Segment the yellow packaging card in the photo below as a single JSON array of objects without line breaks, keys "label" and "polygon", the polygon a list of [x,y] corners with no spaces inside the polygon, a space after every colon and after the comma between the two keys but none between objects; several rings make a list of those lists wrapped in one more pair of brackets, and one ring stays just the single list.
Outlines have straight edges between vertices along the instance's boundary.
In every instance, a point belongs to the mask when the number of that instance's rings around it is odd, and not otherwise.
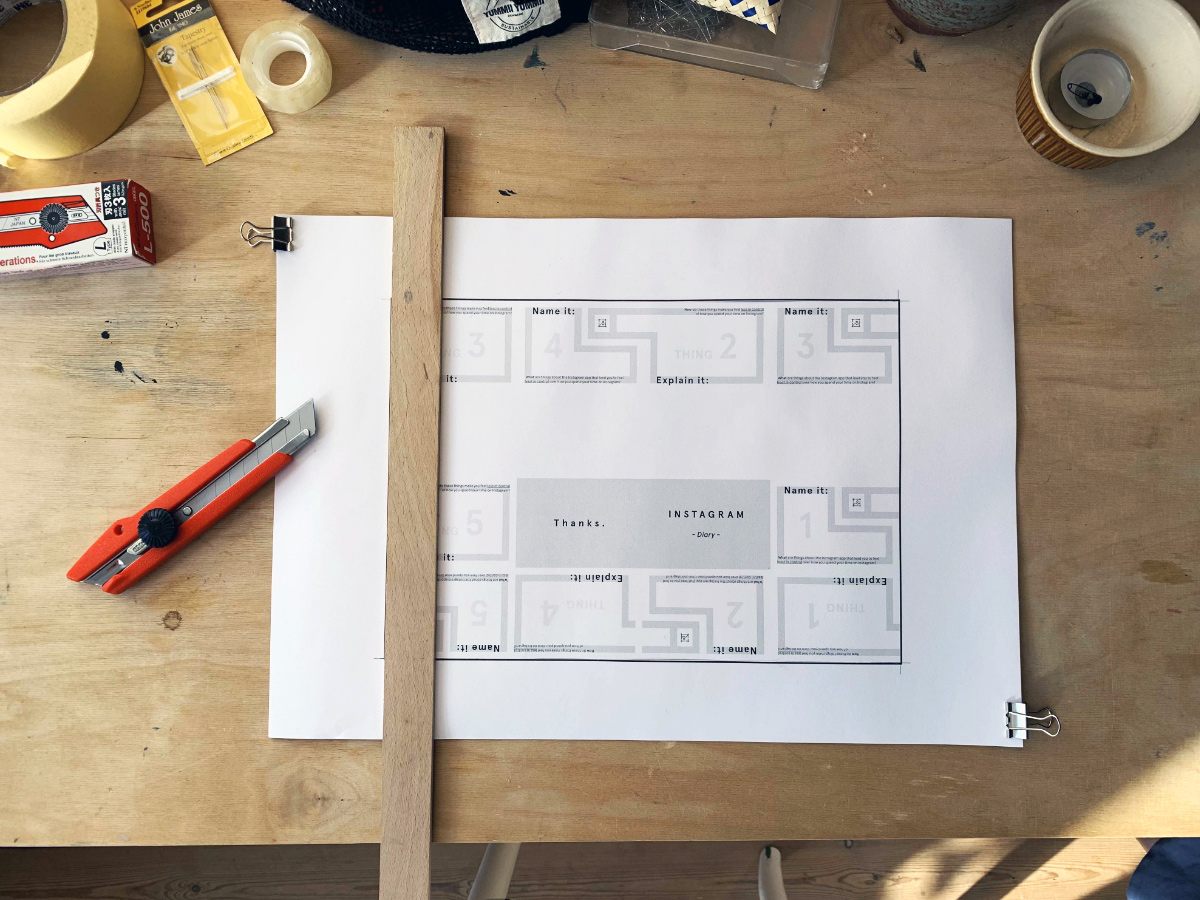
[{"label": "yellow packaging card", "polygon": [[243,78],[239,63],[213,11],[210,0],[185,0],[181,2],[142,0],[132,8],[133,18],[148,54],[203,162],[207,165],[273,133],[260,105]]}]

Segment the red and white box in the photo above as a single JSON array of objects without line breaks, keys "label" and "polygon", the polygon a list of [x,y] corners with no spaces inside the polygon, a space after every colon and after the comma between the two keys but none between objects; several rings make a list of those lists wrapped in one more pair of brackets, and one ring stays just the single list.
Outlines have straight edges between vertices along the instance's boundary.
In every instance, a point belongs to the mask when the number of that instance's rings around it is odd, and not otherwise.
[{"label": "red and white box", "polygon": [[129,268],[154,265],[156,258],[149,191],[132,180],[115,180],[76,185],[0,193],[0,281]]}]

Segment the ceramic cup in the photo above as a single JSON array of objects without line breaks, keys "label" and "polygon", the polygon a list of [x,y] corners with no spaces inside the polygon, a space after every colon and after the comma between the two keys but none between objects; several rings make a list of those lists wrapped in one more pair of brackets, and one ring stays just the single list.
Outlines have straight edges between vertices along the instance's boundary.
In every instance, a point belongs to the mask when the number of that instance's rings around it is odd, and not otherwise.
[{"label": "ceramic cup", "polygon": [[[1200,116],[1200,26],[1175,0],[1070,0],[1048,20],[1035,45],[1030,64],[1017,91],[1016,110],[1021,133],[1040,155],[1060,165],[1080,169],[1095,168],[1157,150],[1179,137]],[[1050,92],[1061,91],[1060,81],[1065,65],[1086,50],[1104,50],[1119,57],[1128,68],[1132,84],[1127,102],[1112,118],[1090,127],[1073,127],[1063,123],[1053,110],[1060,98]]]}]

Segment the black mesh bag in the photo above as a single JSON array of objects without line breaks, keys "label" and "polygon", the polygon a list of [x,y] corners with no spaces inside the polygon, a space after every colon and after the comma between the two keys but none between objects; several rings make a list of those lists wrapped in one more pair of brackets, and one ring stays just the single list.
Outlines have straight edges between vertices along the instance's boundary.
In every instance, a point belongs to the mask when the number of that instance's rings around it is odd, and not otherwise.
[{"label": "black mesh bag", "polygon": [[506,41],[480,45],[460,0],[288,0],[294,5],[339,27],[365,37],[417,51],[448,54],[465,54],[509,47],[531,39],[560,33],[572,24],[586,21],[590,0],[559,0],[561,15],[559,20]]}]

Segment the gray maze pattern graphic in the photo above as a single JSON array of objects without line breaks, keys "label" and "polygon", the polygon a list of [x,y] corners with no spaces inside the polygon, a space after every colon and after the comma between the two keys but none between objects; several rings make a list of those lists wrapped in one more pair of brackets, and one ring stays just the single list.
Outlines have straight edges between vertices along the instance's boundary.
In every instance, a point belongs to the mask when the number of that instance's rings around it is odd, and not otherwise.
[{"label": "gray maze pattern graphic", "polygon": [[[789,493],[781,486],[777,493],[777,563],[797,567],[804,576],[778,578],[777,655],[808,662],[900,663],[902,655],[902,634],[897,536],[900,516],[898,488],[869,487],[821,488],[791,488],[805,493]],[[855,535],[860,542],[857,555],[789,554],[789,547],[802,546],[821,540],[823,534]],[[803,530],[790,545],[785,525],[790,513],[792,529]],[[862,548],[873,546],[877,555],[866,555]],[[819,509],[825,513],[819,522],[813,511]],[[799,509],[807,510],[801,517],[796,514]]]},{"label": "gray maze pattern graphic", "polygon": [[[437,577],[437,600],[435,608],[435,658],[448,658],[459,651],[455,649],[460,643],[496,645],[499,653],[506,653],[510,649],[508,639],[508,575],[487,573],[443,575]],[[489,591],[495,590],[498,595],[498,602],[495,609],[490,609],[486,599],[478,593],[463,598],[461,586]],[[489,613],[495,613],[495,623],[489,621]],[[493,633],[497,634],[494,639],[489,636]]]},{"label": "gray maze pattern graphic", "polygon": [[[831,604],[813,599],[816,595],[807,588],[811,586],[840,586],[837,578],[797,578],[778,579],[778,630],[779,640],[778,653],[782,656],[824,656],[873,658],[899,661],[901,654],[899,646],[889,648],[853,646],[798,647],[789,645],[786,635],[804,630],[816,631],[822,625],[821,618]],[[893,582],[889,580],[886,585],[870,585],[865,589],[882,595],[882,602],[876,612],[875,633],[900,633],[901,629]],[[788,614],[788,588],[800,595],[800,602],[793,607],[800,617],[797,629],[789,629]],[[856,605],[851,601],[840,605],[849,606]]]},{"label": "gray maze pattern graphic", "polygon": [[[900,337],[898,328],[875,328],[876,319],[893,316],[899,319],[899,301],[878,301],[878,305],[839,307],[832,316],[814,317],[814,324],[819,325],[819,318],[825,318],[825,339],[823,349],[826,354],[866,354],[877,357],[882,364],[881,375],[842,374],[789,374],[788,335],[788,323],[797,321],[796,317],[787,315],[785,308],[778,308],[778,365],[777,384],[813,385],[818,384],[892,384],[894,372],[894,353]],[[804,351],[814,349],[806,341],[803,346],[795,351],[801,359],[812,358],[815,354],[810,351],[806,357]]]},{"label": "gray maze pattern graphic", "polygon": [[[465,499],[473,496],[500,495],[502,506],[498,516],[487,524],[500,530],[500,546],[497,552],[467,552],[459,549],[452,539],[448,544],[449,550],[457,561],[503,561],[509,559],[510,541],[510,517],[511,489],[509,485],[462,485],[447,484],[439,486],[439,525],[440,533],[439,550],[447,550],[447,528],[457,527],[457,523],[447,520],[450,499]],[[484,525],[483,521],[475,522],[468,520],[464,525],[468,533],[477,524],[482,532]]]},{"label": "gray maze pattern graphic", "polygon": [[[568,575],[518,575],[515,580],[515,599],[514,650],[536,649],[549,645],[553,646],[552,642],[534,642],[528,639],[528,633],[523,634],[522,624],[525,620],[525,585],[532,583],[545,583],[570,584],[572,578]],[[580,643],[556,648],[561,652],[574,652],[620,654],[633,654],[637,649],[635,645],[593,644]],[[621,585],[620,618],[620,628],[636,632],[636,623],[629,617],[629,582],[623,581]],[[551,624],[550,609],[544,611],[546,626]],[[554,615],[561,614],[561,601],[554,609]],[[630,641],[636,637],[631,632]]]},{"label": "gray maze pattern graphic", "polygon": [[[899,499],[899,490],[895,488],[828,488],[827,517],[823,524],[828,533],[861,534],[878,534],[882,536],[883,552],[876,556],[843,556],[786,554],[784,548],[789,546],[785,529],[786,509],[789,495],[785,486],[777,488],[777,562],[783,564],[874,564],[891,565],[894,560],[896,522],[900,519],[899,511],[885,507],[881,501],[885,497]],[[846,520],[863,524],[843,524]]]},{"label": "gray maze pattern graphic", "polygon": [[[764,360],[764,310],[758,309],[733,311],[719,308],[652,308],[593,306],[581,303],[570,316],[573,320],[572,352],[583,354],[609,354],[623,356],[628,364],[622,375],[570,374],[548,375],[535,373],[535,351],[534,323],[537,318],[530,309],[526,311],[525,345],[526,383],[637,383],[639,376],[639,342],[648,347],[649,363],[649,379],[653,381],[660,376],[660,347],[663,337],[658,331],[610,331],[604,323],[624,317],[702,317],[751,318],[754,323],[754,348],[755,374],[746,376],[706,375],[709,384],[761,384],[763,380]],[[718,349],[718,353],[732,353],[730,346]],[[585,320],[587,324],[586,341],[584,326]],[[600,342],[613,342],[610,346]]]},{"label": "gray maze pattern graphic", "polygon": [[[454,301],[447,300],[442,307],[447,346],[443,348],[443,376],[463,383],[505,383],[511,381],[512,361],[512,308],[506,307],[456,305]],[[498,325],[502,336],[498,348],[493,338]],[[470,371],[471,368],[488,368],[486,372]],[[484,323],[476,328],[474,322]]]},{"label": "gray maze pattern graphic", "polygon": [[[644,620],[641,625],[645,629],[662,629],[668,632],[666,645],[643,646],[643,652],[649,653],[714,654],[715,604],[689,607],[674,607],[660,606],[658,602],[659,586],[663,584],[753,584],[756,589],[756,603],[752,612],[756,622],[756,652],[761,655],[765,650],[763,605],[764,601],[762,577],[753,576],[658,576],[650,578],[649,610],[651,614],[674,617],[666,619]],[[742,601],[726,601],[737,605],[731,617],[742,612]],[[680,639],[690,632],[692,637],[689,642]],[[703,644],[697,635],[702,629],[704,635]]]},{"label": "gray maze pattern graphic", "polygon": [[[586,595],[593,586],[581,584],[565,574],[516,575],[514,586],[512,646],[504,640],[504,651],[570,653],[616,655],[713,655],[717,616],[727,616],[731,624],[742,625],[749,619],[753,633],[753,643],[740,648],[758,655],[765,654],[764,582],[762,576],[654,576],[649,578],[649,617],[637,621],[630,612],[630,583],[626,580],[619,585],[619,606],[604,609],[605,617],[611,617],[609,634],[618,632],[628,643],[563,643],[549,632],[557,616],[569,616],[571,599],[565,593],[556,596],[553,605],[530,606],[529,586],[551,584],[567,589],[576,585],[580,590],[574,598]],[[661,605],[658,599],[661,585],[703,584],[720,588],[724,586],[753,587],[754,601],[722,599],[684,607]],[[452,602],[438,605],[439,629],[438,654],[446,654],[460,637],[459,623],[468,612]],[[507,618],[507,589],[506,584],[502,604],[503,613]]]},{"label": "gray maze pattern graphic", "polygon": [[[767,478],[757,471],[730,482],[709,478],[613,478],[584,473],[550,479],[515,475],[509,484],[440,484],[439,547],[447,567],[438,579],[436,656],[439,660],[592,661],[618,663],[900,664],[903,659],[900,526],[900,312],[900,300],[686,301],[675,304],[562,300],[518,301],[507,307],[460,301],[446,312],[450,339],[444,391],[457,382],[509,382],[511,387],[464,387],[463,391],[521,392],[524,384],[631,384],[630,394],[695,385],[746,385],[712,392],[728,405],[732,395],[758,396],[780,416],[795,410],[848,424],[833,466],[818,452]],[[849,485],[804,485],[805,470],[847,473]],[[765,345],[777,327],[778,379],[764,379]],[[729,510],[730,522],[709,524],[694,513]],[[719,537],[728,542],[696,554],[697,539]],[[855,457],[856,441],[870,441],[874,456]],[[700,525],[684,522],[679,510],[690,510]],[[513,364],[526,365],[513,384]],[[659,520],[666,509],[672,528]]]}]

